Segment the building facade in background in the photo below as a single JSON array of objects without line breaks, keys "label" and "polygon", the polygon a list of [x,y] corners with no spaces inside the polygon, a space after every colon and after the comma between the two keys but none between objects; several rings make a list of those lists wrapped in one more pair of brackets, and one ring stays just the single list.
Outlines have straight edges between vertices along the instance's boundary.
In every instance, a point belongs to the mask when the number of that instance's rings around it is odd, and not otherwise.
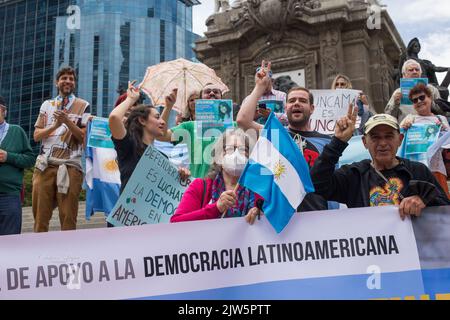
[{"label": "building facade in background", "polygon": [[382,112],[396,87],[394,77],[401,53],[405,51],[405,45],[389,13],[381,8],[381,1],[377,0],[354,1],[342,0],[314,0],[308,1],[258,0],[258,5],[251,5],[250,1],[227,11],[213,14],[205,21],[208,29],[204,37],[196,42],[196,53],[199,60],[215,70],[230,89],[233,101],[241,101],[253,90],[255,68],[260,65],[263,59],[271,61],[274,76],[290,75],[294,81],[311,89],[329,89],[336,75],[342,73],[350,77],[354,88],[358,88],[368,95],[370,104],[377,113]]},{"label": "building facade in background", "polygon": [[[22,126],[32,141],[34,126],[42,102],[58,93],[53,79],[60,67],[70,65],[76,68],[78,76],[77,95],[90,102],[92,107],[92,114],[107,117],[117,98],[119,88],[126,89],[128,79],[142,80],[148,66],[182,57],[191,60],[195,59],[193,44],[198,37],[192,33],[192,6],[200,3],[196,0],[135,0],[131,1],[111,0],[28,0],[24,1],[10,0],[0,1],[0,94],[5,97],[9,106],[8,121]],[[32,146],[37,150],[37,144]]]}]

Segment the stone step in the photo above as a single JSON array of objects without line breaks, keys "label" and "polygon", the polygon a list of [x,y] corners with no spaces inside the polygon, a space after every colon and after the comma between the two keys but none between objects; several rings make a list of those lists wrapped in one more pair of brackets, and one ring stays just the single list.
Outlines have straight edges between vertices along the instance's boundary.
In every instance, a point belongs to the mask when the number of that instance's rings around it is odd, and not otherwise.
[{"label": "stone step", "polygon": [[[106,228],[106,218],[104,213],[97,213],[92,216],[90,221],[86,220],[85,213],[85,202],[80,202],[79,207],[77,223],[77,229],[81,229]],[[31,207],[24,207],[22,210],[22,233],[29,233],[33,232],[34,223],[34,219]],[[49,227],[49,231],[60,231],[61,227],[60,226],[58,209],[55,209],[52,216]]]}]

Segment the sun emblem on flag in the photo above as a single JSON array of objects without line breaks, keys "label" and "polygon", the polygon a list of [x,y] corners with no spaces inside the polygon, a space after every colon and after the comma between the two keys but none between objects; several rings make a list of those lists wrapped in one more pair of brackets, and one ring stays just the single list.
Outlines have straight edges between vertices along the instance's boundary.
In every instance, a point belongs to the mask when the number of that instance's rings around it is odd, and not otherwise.
[{"label": "sun emblem on flag", "polygon": [[112,160],[105,161],[103,165],[105,170],[110,172],[114,172],[118,170],[119,170],[117,162],[114,159]]},{"label": "sun emblem on flag", "polygon": [[279,161],[275,164],[274,171],[274,175],[276,180],[279,181],[285,175],[286,171],[286,166],[280,161]]}]

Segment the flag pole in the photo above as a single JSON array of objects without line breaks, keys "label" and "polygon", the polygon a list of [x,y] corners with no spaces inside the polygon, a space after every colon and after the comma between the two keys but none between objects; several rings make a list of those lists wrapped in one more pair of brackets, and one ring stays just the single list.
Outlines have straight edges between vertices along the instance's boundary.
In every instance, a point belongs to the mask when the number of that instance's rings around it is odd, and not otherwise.
[{"label": "flag pole", "polygon": [[[238,190],[240,185],[238,184],[240,183],[237,183],[233,191],[234,191],[235,195],[236,194]],[[222,214],[221,218],[222,220],[225,216],[227,211],[226,211]]]}]

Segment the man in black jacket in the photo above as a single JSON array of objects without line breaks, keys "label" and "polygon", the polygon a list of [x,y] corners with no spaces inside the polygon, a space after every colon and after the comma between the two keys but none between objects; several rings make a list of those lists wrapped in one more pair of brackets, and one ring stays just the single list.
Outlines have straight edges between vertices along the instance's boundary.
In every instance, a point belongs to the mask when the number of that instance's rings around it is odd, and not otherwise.
[{"label": "man in black jacket", "polygon": [[365,160],[344,166],[336,170],[335,168],[354,131],[357,114],[357,109],[350,106],[347,116],[338,121],[335,131],[335,135],[319,157],[311,171],[311,175],[317,193],[329,200],[345,203],[349,208],[394,205],[399,206],[400,215],[403,220],[407,216],[419,216],[424,208],[428,206],[437,206],[450,205],[450,201],[432,174],[426,166],[420,163],[396,157],[397,151],[403,141],[403,136],[400,132],[397,120],[392,116],[385,114],[374,115],[365,123],[364,130],[363,143],[370,153],[372,160]]}]

